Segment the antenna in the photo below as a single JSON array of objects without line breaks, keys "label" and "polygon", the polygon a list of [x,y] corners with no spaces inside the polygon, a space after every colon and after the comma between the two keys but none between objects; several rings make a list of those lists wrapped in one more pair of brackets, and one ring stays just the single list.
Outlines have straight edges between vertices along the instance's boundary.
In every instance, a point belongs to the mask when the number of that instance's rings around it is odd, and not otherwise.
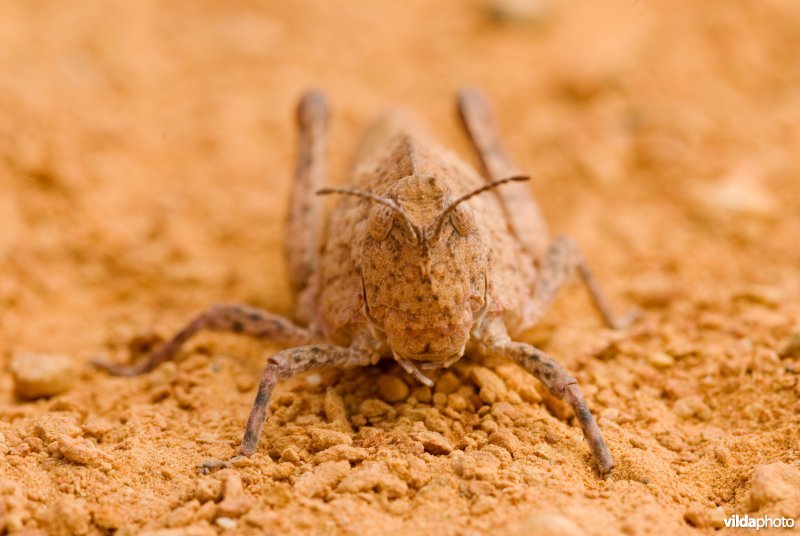
[{"label": "antenna", "polygon": [[407,215],[393,200],[362,190],[350,188],[322,188],[315,193],[318,195],[341,194],[365,198],[371,200],[388,207],[398,214],[402,217],[411,236],[415,239],[417,243],[421,243],[422,234],[419,228],[415,227]]},{"label": "antenna", "polygon": [[426,240],[431,239],[436,240],[441,232],[444,222],[449,214],[461,203],[473,197],[507,183],[512,182],[520,182],[529,180],[530,176],[520,175],[516,175],[494,181],[461,196],[444,208],[436,218],[433,223],[427,227],[433,231],[426,233]]}]

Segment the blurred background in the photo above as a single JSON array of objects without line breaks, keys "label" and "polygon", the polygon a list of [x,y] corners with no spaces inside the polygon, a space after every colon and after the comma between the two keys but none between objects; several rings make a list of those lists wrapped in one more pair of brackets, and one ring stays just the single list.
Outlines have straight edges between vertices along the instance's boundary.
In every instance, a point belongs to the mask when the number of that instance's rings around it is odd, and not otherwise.
[{"label": "blurred background", "polygon": [[[725,444],[748,452],[726,471],[670,451],[661,439],[662,476],[683,463],[705,477],[685,480],[677,506],[665,507],[678,525],[689,502],[741,510],[741,485],[762,458],[786,456],[796,395],[769,391],[773,375],[796,366],[800,350],[784,345],[798,330],[800,247],[800,3],[795,0],[594,0],[470,0],[385,2],[367,1],[148,0],[0,1],[0,360],[20,350],[66,353],[78,364],[103,351],[123,353],[133,336],[151,330],[165,335],[190,314],[218,301],[243,301],[282,313],[292,312],[281,247],[295,148],[294,106],[301,92],[314,86],[326,92],[333,112],[329,147],[331,182],[346,183],[350,160],[364,127],[388,105],[416,109],[442,142],[476,163],[456,120],[454,94],[464,84],[482,88],[492,100],[508,149],[527,173],[553,231],[575,236],[615,304],[632,303],[649,312],[640,339],[622,351],[625,362],[597,365],[621,390],[588,376],[608,396],[597,398],[635,416],[635,392],[649,385],[647,406],[668,410],[676,399],[700,392],[715,414],[712,423],[719,430],[742,429],[752,443]],[[582,291],[569,290],[545,323],[540,337],[572,367],[585,364],[571,357],[599,325]],[[85,370],[79,398],[86,412],[120,386]],[[655,437],[673,420],[643,419],[630,425],[636,434]],[[0,397],[7,412],[17,412],[9,374],[2,374]],[[775,424],[779,439],[761,436],[762,427]],[[579,327],[560,338],[556,325]],[[244,412],[251,396],[245,391],[238,402]],[[765,412],[746,409],[762,398]],[[691,427],[678,432],[689,443]],[[733,376],[727,390],[713,391]],[[662,491],[675,483],[664,477]]]},{"label": "blurred background", "polygon": [[574,233],[606,274],[685,270],[699,286],[727,275],[762,282],[779,279],[774,263],[741,266],[740,256],[796,260],[800,193],[796,156],[800,150],[800,5],[792,0],[683,3],[648,1],[499,0],[380,2],[138,1],[86,1],[69,3],[34,0],[0,5],[0,251],[6,283],[0,288],[0,304],[14,303],[16,312],[77,298],[62,291],[96,283],[114,296],[129,278],[167,289],[197,278],[216,291],[272,303],[286,298],[271,279],[284,277],[272,253],[279,248],[294,155],[294,107],[300,91],[313,86],[327,91],[333,112],[330,152],[332,182],[346,182],[349,160],[364,126],[387,105],[404,105],[426,117],[436,136],[474,162],[454,117],[454,92],[463,85],[478,85],[492,98],[508,147],[533,180],[533,186],[555,231]]}]

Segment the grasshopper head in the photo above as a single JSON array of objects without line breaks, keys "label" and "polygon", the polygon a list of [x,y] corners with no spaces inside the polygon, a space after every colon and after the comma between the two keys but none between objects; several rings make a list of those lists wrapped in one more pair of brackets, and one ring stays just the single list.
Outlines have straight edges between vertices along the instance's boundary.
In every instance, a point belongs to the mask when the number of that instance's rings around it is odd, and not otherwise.
[{"label": "grasshopper head", "polygon": [[384,196],[356,190],[323,190],[322,193],[336,192],[366,197],[374,201],[368,216],[367,231],[362,250],[361,274],[367,313],[374,326],[385,333],[387,343],[398,362],[417,362],[421,368],[433,368],[448,365],[462,356],[473,325],[486,311],[488,304],[487,274],[490,248],[488,237],[472,207],[464,202],[471,197],[505,182],[525,179],[518,176],[497,181],[460,197],[454,196],[447,187],[447,182],[432,176],[411,175],[397,181]]}]

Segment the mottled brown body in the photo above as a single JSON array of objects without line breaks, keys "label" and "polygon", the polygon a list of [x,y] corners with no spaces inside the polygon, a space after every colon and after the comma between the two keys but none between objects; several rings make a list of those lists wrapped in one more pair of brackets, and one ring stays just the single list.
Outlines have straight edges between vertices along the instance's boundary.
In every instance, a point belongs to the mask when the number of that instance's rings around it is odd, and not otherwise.
[{"label": "mottled brown body", "polygon": [[[391,235],[381,242],[373,240],[368,234],[369,214],[373,206],[369,200],[355,197],[343,197],[332,213],[326,230],[318,290],[317,321],[323,336],[342,344],[350,344],[352,337],[368,323],[364,292],[376,298],[369,308],[369,315],[382,322],[392,311],[403,311],[410,337],[416,339],[420,333],[456,320],[442,317],[459,304],[472,299],[474,312],[485,305],[486,284],[488,279],[489,314],[499,314],[515,334],[522,328],[525,308],[532,296],[535,282],[535,264],[511,233],[500,201],[493,192],[467,200],[476,220],[473,232],[462,238],[452,226],[444,230],[440,247],[431,266],[430,284],[422,281],[416,249],[405,240],[401,228],[396,227]],[[429,224],[444,207],[445,201],[485,185],[486,181],[460,159],[431,140],[407,114],[393,113],[381,119],[367,134],[368,147],[362,151],[351,183],[354,187],[382,194],[411,190],[409,182],[424,183],[430,191],[420,191],[418,202],[401,205],[417,211],[410,216],[421,224]]]},{"label": "mottled brown body", "polygon": [[[144,374],[172,356],[199,330],[230,331],[295,346],[268,358],[238,456],[249,456],[256,450],[272,392],[277,381],[322,366],[352,367],[373,364],[383,357],[393,358],[418,381],[431,385],[423,370],[449,366],[466,353],[509,358],[536,376],[553,395],[570,403],[604,477],[615,465],[595,421],[585,403],[575,380],[551,357],[530,345],[511,340],[539,320],[572,269],[579,271],[606,323],[619,328],[631,319],[616,322],[574,242],[564,237],[551,241],[529,189],[501,145],[485,97],[473,90],[464,90],[459,97],[459,113],[484,166],[482,177],[451,152],[441,147],[405,112],[392,112],[381,118],[365,135],[348,188],[319,189],[325,181],[324,158],[327,109],[321,93],[305,94],[298,109],[300,147],[287,231],[287,260],[297,301],[296,317],[306,328],[268,312],[237,304],[215,306],[197,317],[147,359],[131,366],[97,363],[116,375]],[[323,198],[317,194],[342,194],[322,229]],[[202,465],[205,470],[232,463],[211,460]]]}]

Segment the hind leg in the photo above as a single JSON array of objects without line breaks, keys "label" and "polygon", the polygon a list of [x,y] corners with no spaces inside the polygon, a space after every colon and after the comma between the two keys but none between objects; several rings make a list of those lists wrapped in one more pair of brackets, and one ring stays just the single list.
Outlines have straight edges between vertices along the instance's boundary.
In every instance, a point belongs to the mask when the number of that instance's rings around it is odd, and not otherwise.
[{"label": "hind leg", "polygon": [[286,255],[291,287],[297,298],[297,307],[296,316],[301,322],[308,323],[313,311],[313,304],[310,297],[314,292],[308,291],[313,275],[317,272],[323,224],[324,201],[314,193],[324,185],[326,178],[325,148],[328,111],[324,95],[317,91],[309,91],[303,95],[298,105],[297,114],[297,121],[299,132],[299,147],[286,230]]},{"label": "hind leg", "polygon": [[[620,318],[614,316],[603,293],[574,241],[565,237],[559,237],[550,245],[548,232],[540,211],[526,184],[522,183],[512,183],[496,191],[501,197],[514,233],[529,253],[540,261],[540,269],[533,298],[524,322],[525,327],[532,327],[537,323],[552,303],[556,294],[572,271],[577,269],[588,289],[595,305],[607,326],[621,329],[631,323],[638,315],[638,311],[633,311]],[[512,161],[502,144],[488,101],[482,93],[474,89],[464,89],[459,93],[458,102],[462,121],[481,160],[485,175],[490,181],[520,174],[519,168]]]},{"label": "hind leg", "polygon": [[[522,174],[510,157],[502,144],[488,100],[481,92],[475,89],[462,89],[458,95],[458,108],[463,125],[480,159],[485,177],[491,181]],[[496,191],[501,200],[513,233],[529,254],[538,259],[545,251],[549,240],[547,226],[528,185],[523,183],[511,183]]]}]

